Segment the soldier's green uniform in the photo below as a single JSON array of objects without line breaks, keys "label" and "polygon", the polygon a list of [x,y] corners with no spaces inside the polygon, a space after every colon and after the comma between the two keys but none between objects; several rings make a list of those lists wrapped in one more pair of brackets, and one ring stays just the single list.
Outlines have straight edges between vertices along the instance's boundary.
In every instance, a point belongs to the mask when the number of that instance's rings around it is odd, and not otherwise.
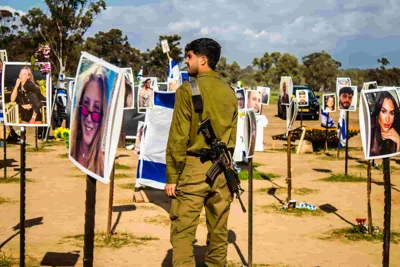
[{"label": "soldier's green uniform", "polygon": [[[208,267],[225,266],[227,261],[228,233],[227,223],[232,197],[226,184],[226,180],[223,174],[217,177],[212,187],[206,182],[206,173],[211,166],[211,162],[201,163],[198,156],[201,148],[208,148],[203,135],[198,132],[199,114],[194,111],[191,88],[189,83],[185,83],[176,90],[174,111],[168,141],[166,153],[167,177],[167,184],[177,184],[176,191],[177,198],[172,199],[170,211],[171,227],[171,243],[173,247],[173,266],[186,266],[195,267],[195,262],[193,252],[193,244],[201,210],[205,206],[209,243],[205,261]],[[198,74],[196,78],[203,102],[203,108],[202,119],[209,117],[216,137],[227,144],[229,150],[233,151],[235,145],[238,110],[237,98],[234,91],[229,85],[222,81],[219,75],[213,71]]]}]

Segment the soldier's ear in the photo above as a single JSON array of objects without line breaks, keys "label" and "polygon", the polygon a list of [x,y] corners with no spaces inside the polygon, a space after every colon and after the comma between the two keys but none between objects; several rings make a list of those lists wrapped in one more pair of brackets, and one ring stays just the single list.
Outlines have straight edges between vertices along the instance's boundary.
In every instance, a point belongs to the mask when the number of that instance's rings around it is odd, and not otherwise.
[{"label": "soldier's ear", "polygon": [[206,56],[201,56],[200,59],[200,64],[203,65],[207,65],[208,64],[208,60]]}]

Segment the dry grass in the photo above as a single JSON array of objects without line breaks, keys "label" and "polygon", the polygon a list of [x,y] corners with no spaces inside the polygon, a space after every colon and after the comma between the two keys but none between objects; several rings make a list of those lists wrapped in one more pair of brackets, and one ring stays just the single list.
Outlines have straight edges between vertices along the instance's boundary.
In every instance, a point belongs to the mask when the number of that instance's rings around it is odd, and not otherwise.
[{"label": "dry grass", "polygon": [[[105,232],[96,232],[94,239],[94,247],[100,247],[119,248],[129,246],[138,246],[147,244],[150,241],[159,240],[159,238],[155,237],[146,236],[138,237],[129,233],[119,233],[112,235],[109,239]],[[81,235],[67,236],[63,238],[59,244],[66,242],[70,242],[74,245],[78,247],[83,247],[84,243],[84,236],[82,233]]]},{"label": "dry grass", "polygon": [[291,215],[299,217],[308,216],[322,216],[325,214],[319,209],[315,210],[301,209],[296,209],[286,210],[282,208],[282,205],[270,204],[272,205],[265,205],[260,207],[263,212],[268,213],[278,213],[280,214]]}]

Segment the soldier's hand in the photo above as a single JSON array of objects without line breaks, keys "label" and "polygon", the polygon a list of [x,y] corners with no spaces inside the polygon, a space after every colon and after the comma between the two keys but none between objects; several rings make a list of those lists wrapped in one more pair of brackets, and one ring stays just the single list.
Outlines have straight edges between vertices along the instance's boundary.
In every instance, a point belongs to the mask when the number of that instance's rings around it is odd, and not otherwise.
[{"label": "soldier's hand", "polygon": [[165,194],[166,192],[167,196],[172,197],[176,197],[175,191],[176,189],[176,184],[166,184],[165,189]]}]

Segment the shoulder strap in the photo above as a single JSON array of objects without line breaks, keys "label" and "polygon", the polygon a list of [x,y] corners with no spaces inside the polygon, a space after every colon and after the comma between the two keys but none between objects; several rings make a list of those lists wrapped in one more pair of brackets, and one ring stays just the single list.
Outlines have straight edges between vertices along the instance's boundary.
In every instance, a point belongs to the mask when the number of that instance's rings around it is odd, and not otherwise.
[{"label": "shoulder strap", "polygon": [[195,113],[199,113],[200,119],[201,121],[201,115],[203,111],[203,103],[199,88],[196,80],[192,80],[192,78],[189,83],[191,87],[192,93],[192,99],[194,107]]}]

